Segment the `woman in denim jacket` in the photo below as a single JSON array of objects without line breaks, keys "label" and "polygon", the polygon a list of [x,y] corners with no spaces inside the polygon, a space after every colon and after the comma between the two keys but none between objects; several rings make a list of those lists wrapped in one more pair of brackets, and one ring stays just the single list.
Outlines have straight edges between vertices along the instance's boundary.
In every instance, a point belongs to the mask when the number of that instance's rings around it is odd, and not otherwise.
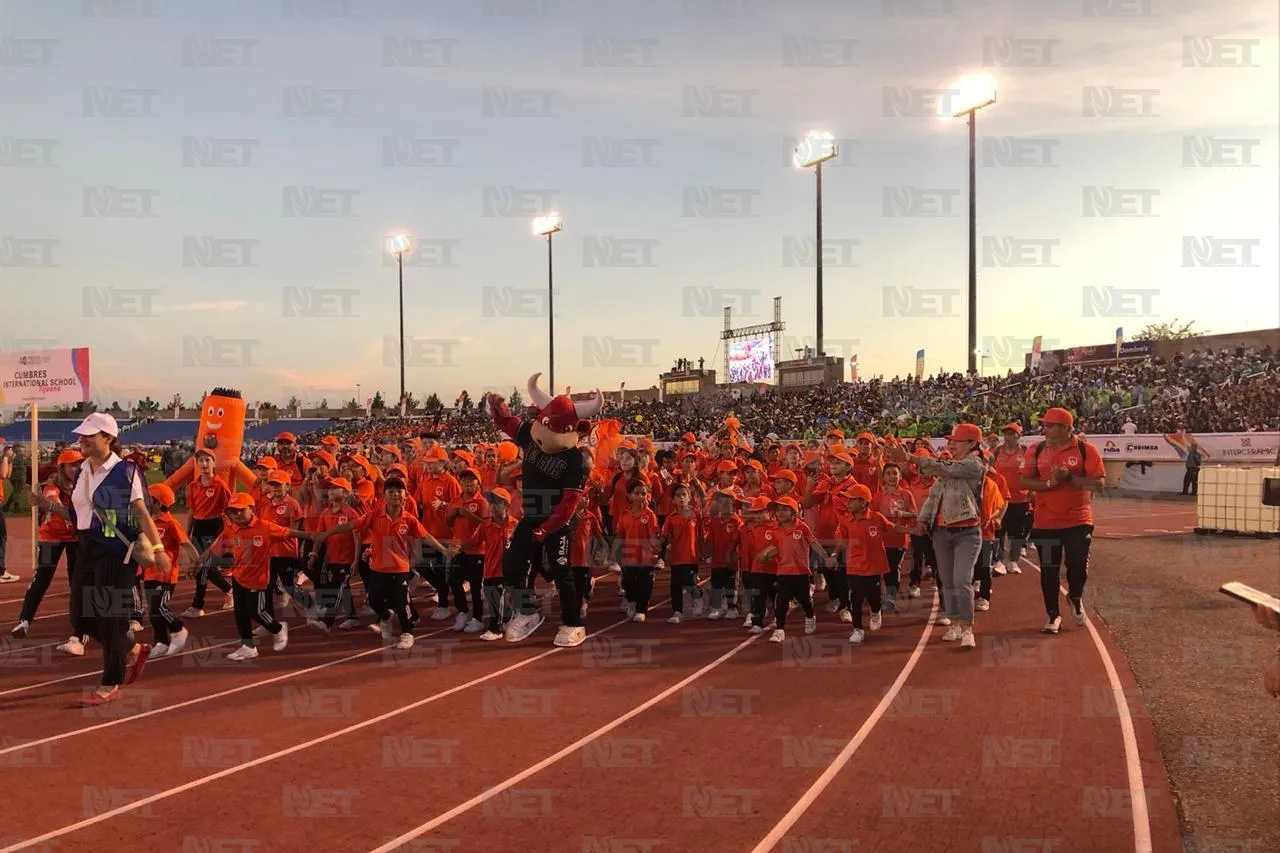
[{"label": "woman in denim jacket", "polygon": [[975,648],[976,642],[973,632],[974,606],[973,578],[977,558],[981,548],[980,518],[981,491],[985,468],[981,457],[982,429],[975,424],[958,424],[947,438],[949,451],[954,458],[949,460],[907,455],[904,449],[894,447],[887,455],[901,466],[914,465],[922,475],[937,477],[918,514],[920,525],[931,537],[937,561],[939,586],[944,614],[938,623],[949,627],[942,639],[948,642],[959,640],[962,648]]}]

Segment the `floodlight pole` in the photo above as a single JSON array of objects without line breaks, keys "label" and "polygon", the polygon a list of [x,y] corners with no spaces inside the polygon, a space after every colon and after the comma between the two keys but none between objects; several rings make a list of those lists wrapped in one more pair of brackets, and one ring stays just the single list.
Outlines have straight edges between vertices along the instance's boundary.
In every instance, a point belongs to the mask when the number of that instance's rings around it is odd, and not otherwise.
[{"label": "floodlight pole", "polygon": [[968,293],[968,373],[974,375],[977,369],[977,282],[976,239],[976,117],[977,109],[968,112],[969,138],[969,209],[968,238],[969,242]]},{"label": "floodlight pole", "polygon": [[823,325],[824,321],[823,312],[823,228],[822,205],[822,161],[818,161],[815,166],[816,186],[816,229],[815,252],[816,288],[816,354],[820,359],[825,355],[823,343]]},{"label": "floodlight pole", "polygon": [[399,328],[400,366],[400,402],[402,406],[405,399],[405,392],[406,384],[404,330],[404,296],[403,273],[403,252],[397,252],[397,258],[399,289]]},{"label": "floodlight pole", "polygon": [[549,359],[549,381],[552,395],[556,393],[554,358],[554,301],[553,278],[553,232],[547,234],[548,262],[548,337]]}]

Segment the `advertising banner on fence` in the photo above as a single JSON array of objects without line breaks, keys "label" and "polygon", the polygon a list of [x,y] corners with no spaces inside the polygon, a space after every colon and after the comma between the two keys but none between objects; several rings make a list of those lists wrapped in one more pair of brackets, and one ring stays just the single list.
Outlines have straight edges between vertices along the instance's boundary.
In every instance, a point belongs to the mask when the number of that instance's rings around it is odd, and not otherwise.
[{"label": "advertising banner on fence", "polygon": [[82,403],[90,400],[90,361],[88,348],[75,348],[9,353],[0,353],[0,405],[14,405],[54,403]]},{"label": "advertising banner on fence", "polygon": [[[1191,446],[1198,448],[1204,465],[1252,462],[1273,463],[1280,449],[1280,432],[1254,432],[1246,433],[1197,434],[1185,433],[1117,435],[1088,435],[1084,438],[1099,450],[1105,461],[1141,462],[1184,462]],[[1021,440],[1025,447],[1042,440],[1042,436],[1029,436]],[[937,450],[945,448],[946,440],[934,438],[930,441]]]}]

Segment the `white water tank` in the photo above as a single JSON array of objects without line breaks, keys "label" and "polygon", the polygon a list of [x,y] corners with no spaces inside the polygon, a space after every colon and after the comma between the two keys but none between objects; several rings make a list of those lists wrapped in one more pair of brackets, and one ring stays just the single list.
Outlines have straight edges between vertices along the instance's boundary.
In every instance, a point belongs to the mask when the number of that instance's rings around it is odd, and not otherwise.
[{"label": "white water tank", "polygon": [[1197,532],[1216,532],[1261,535],[1280,535],[1280,507],[1265,506],[1262,501],[1264,479],[1280,477],[1280,468],[1232,465],[1203,467],[1199,476],[1197,503]]}]

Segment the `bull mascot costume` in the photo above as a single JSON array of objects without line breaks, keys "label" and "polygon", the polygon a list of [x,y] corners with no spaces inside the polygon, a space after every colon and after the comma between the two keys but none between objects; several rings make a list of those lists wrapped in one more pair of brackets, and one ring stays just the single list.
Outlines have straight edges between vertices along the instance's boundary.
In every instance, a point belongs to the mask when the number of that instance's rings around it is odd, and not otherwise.
[{"label": "bull mascot costume", "polygon": [[561,608],[562,623],[553,643],[559,647],[577,647],[585,641],[586,634],[580,607],[580,597],[570,564],[571,520],[583,497],[588,469],[578,442],[592,431],[590,420],[603,410],[604,398],[597,388],[595,399],[576,403],[566,395],[550,397],[537,386],[541,373],[529,377],[527,389],[535,413],[526,421],[512,414],[506,402],[496,394],[485,397],[495,425],[523,450],[522,474],[523,516],[515,527],[504,560],[505,583],[511,594],[514,613],[505,630],[505,639],[512,643],[524,641],[541,626],[545,618],[536,605],[534,595],[534,572],[555,584]]}]

